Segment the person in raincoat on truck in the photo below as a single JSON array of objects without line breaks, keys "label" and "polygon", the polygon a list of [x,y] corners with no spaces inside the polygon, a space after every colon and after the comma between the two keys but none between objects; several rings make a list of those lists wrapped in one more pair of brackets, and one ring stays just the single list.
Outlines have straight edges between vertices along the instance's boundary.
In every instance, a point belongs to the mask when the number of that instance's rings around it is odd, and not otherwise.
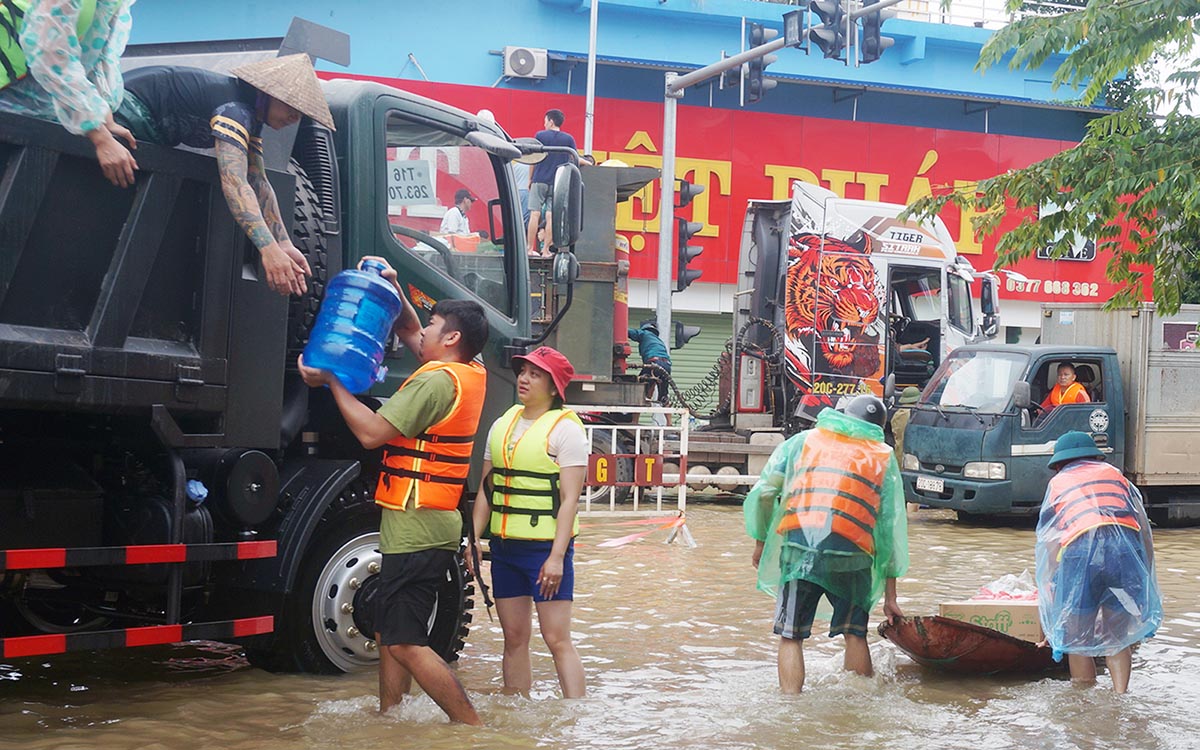
[{"label": "person in raincoat on truck", "polygon": [[819,414],[814,428],[791,437],[774,450],[743,506],[747,532],[756,542],[752,562],[758,570],[758,589],[776,597],[774,632],[781,637],[778,658],[778,674],[782,693],[800,693],[805,679],[803,641],[809,638],[822,596],[832,605],[832,613],[821,612],[830,622],[829,636],[843,635],[845,648],[844,669],[869,677],[873,672],[866,636],[869,612],[884,595],[884,614],[889,620],[902,615],[897,603],[895,579],[906,572],[908,564],[907,526],[901,477],[892,449],[884,442],[885,405],[874,395],[860,395],[847,402],[844,413],[827,408]]},{"label": "person in raincoat on truck", "polygon": [[1091,434],[1072,430],[1057,439],[1049,467],[1057,472],[1048,485],[1037,525],[1036,572],[1042,628],[1057,661],[1066,653],[1072,681],[1092,684],[1096,678],[1094,657],[1104,656],[1116,693],[1126,693],[1131,673],[1131,646],[1153,635],[1163,620],[1162,600],[1156,578],[1151,530],[1139,491],[1116,467],[1106,463]]}]

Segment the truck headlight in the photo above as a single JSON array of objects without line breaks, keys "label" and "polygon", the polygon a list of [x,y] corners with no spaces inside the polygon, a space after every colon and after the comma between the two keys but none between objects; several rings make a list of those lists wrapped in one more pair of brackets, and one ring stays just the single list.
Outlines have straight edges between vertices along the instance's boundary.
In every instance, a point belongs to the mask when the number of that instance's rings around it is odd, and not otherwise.
[{"label": "truck headlight", "polygon": [[1006,478],[1006,465],[1001,462],[970,462],[965,464],[963,471],[964,477],[969,478],[979,479],[1002,480]]},{"label": "truck headlight", "polygon": [[908,471],[920,471],[920,464],[918,458],[913,454],[909,453],[905,453],[902,458],[902,469]]}]

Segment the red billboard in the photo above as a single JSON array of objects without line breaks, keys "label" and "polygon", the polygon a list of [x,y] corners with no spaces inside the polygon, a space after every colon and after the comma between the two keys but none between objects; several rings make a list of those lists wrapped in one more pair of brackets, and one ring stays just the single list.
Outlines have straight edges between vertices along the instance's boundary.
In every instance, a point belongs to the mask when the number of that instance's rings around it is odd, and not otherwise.
[{"label": "red billboard", "polygon": [[[939,187],[972,182],[1025,166],[1072,146],[1073,142],[897,125],[856,122],[681,105],[678,110],[676,176],[707,188],[681,214],[704,225],[693,244],[703,245],[704,253],[694,265],[703,271],[701,282],[736,283],[738,247],[747,200],[788,198],[792,179],[813,182],[844,196],[904,204]],[[378,81],[474,112],[489,108],[506,131],[515,136],[530,135],[542,127],[543,112],[554,106],[567,114],[564,128],[582,145],[585,97],[377,77]],[[611,157],[631,165],[661,167],[662,104],[612,99],[596,99],[594,154],[599,162]],[[1031,281],[1027,284],[1006,280],[1001,292],[1005,299],[1039,301],[1107,301],[1117,288],[1103,277],[1107,256],[1090,252],[1077,259],[1051,260],[1032,256],[1012,267]],[[629,238],[632,253],[632,278],[657,278],[659,186],[656,182],[619,208],[617,230]],[[951,206],[942,214],[959,250],[978,269],[990,268],[994,261],[994,240],[978,241],[969,230],[969,216]],[[1019,217],[1009,217],[1000,229],[1017,225]]]}]

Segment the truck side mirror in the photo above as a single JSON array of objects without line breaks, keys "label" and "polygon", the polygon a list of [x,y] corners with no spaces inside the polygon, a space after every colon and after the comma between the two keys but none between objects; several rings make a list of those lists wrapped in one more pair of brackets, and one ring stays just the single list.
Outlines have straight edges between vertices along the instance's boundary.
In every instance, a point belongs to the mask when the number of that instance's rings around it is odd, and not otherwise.
[{"label": "truck side mirror", "polygon": [[893,399],[896,393],[895,374],[891,373],[886,378],[884,382],[883,394],[885,399]]},{"label": "truck side mirror", "polygon": [[580,268],[578,262],[574,253],[568,250],[561,250],[555,254],[552,266],[552,275],[554,283],[560,285],[568,284],[574,281],[578,278]]},{"label": "truck side mirror", "polygon": [[1013,397],[1015,406],[1021,409],[1029,408],[1032,405],[1030,383],[1023,381],[1017,381],[1013,387]]},{"label": "truck side mirror", "polygon": [[994,337],[999,332],[999,322],[997,290],[997,285],[994,279],[984,276],[981,282],[980,302],[982,315],[982,334],[989,338]]},{"label": "truck side mirror", "polygon": [[574,163],[567,163],[560,166],[555,173],[552,197],[552,243],[556,248],[563,249],[570,248],[578,241],[582,226],[582,217],[583,185],[580,171]]},{"label": "truck side mirror", "polygon": [[493,134],[483,131],[475,130],[467,133],[465,139],[471,144],[507,162],[522,156],[521,150],[511,142]]}]

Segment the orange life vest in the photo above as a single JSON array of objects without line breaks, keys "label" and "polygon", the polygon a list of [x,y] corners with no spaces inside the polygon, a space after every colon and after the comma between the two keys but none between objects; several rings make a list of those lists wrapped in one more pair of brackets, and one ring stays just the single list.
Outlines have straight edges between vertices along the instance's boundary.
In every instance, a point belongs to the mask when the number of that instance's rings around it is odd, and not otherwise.
[{"label": "orange life vest", "polygon": [[779,533],[800,529],[813,539],[832,533],[849,541],[867,554],[873,555],[875,550],[874,531],[881,503],[882,487],[892,450],[884,443],[845,435],[824,429],[816,429],[807,435],[798,460],[802,468],[787,489],[788,505],[777,529]]},{"label": "orange life vest", "polygon": [[[1085,403],[1090,401],[1087,395],[1085,388],[1077,382],[1073,382],[1064,389],[1057,383],[1051,390],[1048,397],[1049,404],[1052,406],[1057,406],[1062,404]],[[1082,400],[1078,397],[1083,396]]]},{"label": "orange life vest", "polygon": [[1090,530],[1107,525],[1117,525],[1139,531],[1140,525],[1137,519],[1127,481],[1117,468],[1098,461],[1073,466],[1059,472],[1050,481],[1048,491],[1054,511],[1054,526],[1058,530],[1060,547],[1065,547]]},{"label": "orange life vest", "polygon": [[455,399],[448,415],[416,437],[398,436],[384,445],[379,479],[375,493],[376,503],[390,510],[404,510],[411,492],[414,508],[456,510],[469,470],[469,465],[486,391],[486,370],[479,364],[435,361],[425,363],[405,381],[398,393],[417,375],[434,371],[444,371],[454,381]]}]

